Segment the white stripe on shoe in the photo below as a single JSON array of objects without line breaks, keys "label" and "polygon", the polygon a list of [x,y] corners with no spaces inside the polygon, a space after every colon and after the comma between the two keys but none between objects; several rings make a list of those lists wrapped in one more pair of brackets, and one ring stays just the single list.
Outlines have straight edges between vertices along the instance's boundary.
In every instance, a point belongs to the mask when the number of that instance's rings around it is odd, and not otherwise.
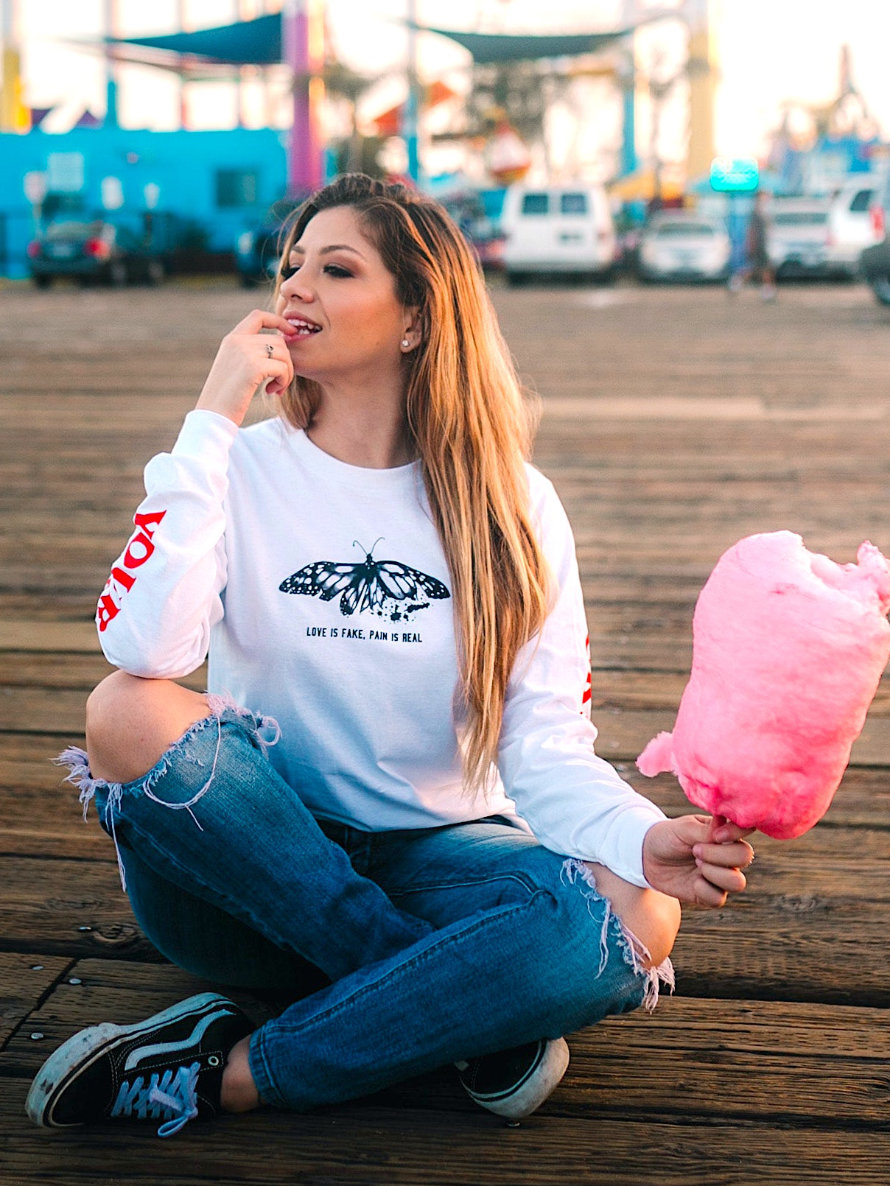
[{"label": "white stripe on shoe", "polygon": [[207,1015],[199,1021],[189,1036],[180,1041],[176,1042],[142,1046],[131,1051],[124,1064],[124,1071],[130,1071],[137,1068],[144,1060],[167,1055],[175,1055],[177,1051],[189,1049],[194,1044],[200,1041],[207,1029],[219,1019],[232,1013],[231,1009],[223,1008],[218,1011]]}]

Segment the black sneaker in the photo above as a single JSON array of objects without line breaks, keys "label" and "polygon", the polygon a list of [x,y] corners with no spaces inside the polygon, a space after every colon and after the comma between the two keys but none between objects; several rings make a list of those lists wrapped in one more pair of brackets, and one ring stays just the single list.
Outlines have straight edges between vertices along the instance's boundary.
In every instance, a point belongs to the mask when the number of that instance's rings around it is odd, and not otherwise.
[{"label": "black sneaker", "polygon": [[462,1085],[471,1099],[481,1106],[515,1123],[531,1114],[548,1098],[562,1080],[569,1063],[569,1048],[563,1038],[553,1040],[544,1039],[505,1051],[476,1058],[456,1064]]},{"label": "black sneaker", "polygon": [[50,1056],[33,1081],[26,1104],[27,1114],[37,1125],[57,1128],[93,1123],[112,1118],[164,1119],[157,1135],[170,1137],[195,1117],[210,1118],[218,1114],[223,1070],[229,1050],[254,1028],[244,1013],[228,999],[216,993],[198,994],[139,1023],[122,1027],[107,1022],[76,1033]]}]

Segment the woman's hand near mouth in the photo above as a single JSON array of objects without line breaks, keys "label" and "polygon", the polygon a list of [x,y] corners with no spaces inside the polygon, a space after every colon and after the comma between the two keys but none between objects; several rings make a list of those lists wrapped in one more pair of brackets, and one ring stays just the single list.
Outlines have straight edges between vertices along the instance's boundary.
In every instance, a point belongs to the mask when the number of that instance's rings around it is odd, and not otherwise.
[{"label": "woman's hand near mouth", "polygon": [[265,310],[253,310],[223,338],[197,404],[197,408],[214,411],[225,416],[240,426],[256,391],[264,383],[269,394],[280,395],[293,380],[294,371],[287,344],[298,336],[295,327],[278,314]]}]

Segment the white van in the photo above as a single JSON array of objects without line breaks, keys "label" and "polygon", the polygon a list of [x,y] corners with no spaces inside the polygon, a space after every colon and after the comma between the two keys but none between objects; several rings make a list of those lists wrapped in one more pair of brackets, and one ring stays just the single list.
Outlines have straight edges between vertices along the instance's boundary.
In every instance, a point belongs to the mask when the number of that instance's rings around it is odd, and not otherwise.
[{"label": "white van", "polygon": [[500,226],[504,234],[503,263],[508,281],[515,284],[530,275],[543,273],[584,274],[605,278],[612,274],[616,262],[617,240],[606,190],[600,186],[566,184],[554,187],[511,186],[506,193]]}]

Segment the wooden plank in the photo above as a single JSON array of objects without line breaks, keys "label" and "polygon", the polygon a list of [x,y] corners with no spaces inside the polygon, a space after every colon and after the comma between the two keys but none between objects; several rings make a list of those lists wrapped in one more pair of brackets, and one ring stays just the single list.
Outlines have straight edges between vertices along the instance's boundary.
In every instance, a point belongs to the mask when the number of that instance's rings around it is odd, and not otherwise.
[{"label": "wooden plank", "polygon": [[46,689],[73,688],[85,690],[92,688],[112,670],[97,646],[94,653],[35,652],[31,650],[0,650],[0,688],[33,688]]},{"label": "wooden plank", "polygon": [[83,689],[13,687],[0,685],[0,728],[18,733],[40,733],[66,731],[72,734],[82,733],[84,726],[84,707],[88,692]]},{"label": "wooden plank", "polygon": [[[22,580],[10,580],[5,587],[0,583],[0,620],[13,621],[25,620],[31,623],[69,621],[84,623],[91,622],[95,612],[96,598],[96,585],[91,580],[89,590],[75,588],[75,572],[56,573],[58,580],[65,583],[61,588],[57,583],[54,596],[48,579],[39,591],[30,573],[27,584]],[[10,566],[4,564],[3,573],[8,573]],[[0,652],[9,648],[0,647]]]},{"label": "wooden plank", "polygon": [[106,846],[107,859],[74,861],[8,856],[4,858],[5,889],[0,906],[0,950],[59,955],[86,955],[101,951],[113,957],[125,951],[132,958],[158,960],[157,954],[140,932],[121,888],[113,847]]},{"label": "wooden plank", "polygon": [[[597,746],[599,753],[609,760],[634,761],[651,738],[663,731],[671,731],[676,719],[676,710],[644,709],[628,710],[613,708],[596,714],[595,722],[599,731]],[[851,761],[857,765],[882,766],[890,764],[890,718],[869,714],[861,734],[853,746]]]},{"label": "wooden plank", "polygon": [[0,620],[0,650],[28,650],[38,652],[78,652],[97,653],[97,647],[95,626],[91,621],[50,621],[35,619],[20,619],[16,620]]},{"label": "wooden plank", "polygon": [[[3,779],[3,784],[25,795],[32,788],[40,790],[57,790],[66,771],[55,763],[56,756],[70,743],[84,744],[82,711],[80,718],[72,723],[78,726],[65,733],[46,732],[35,738],[34,733],[0,731],[0,773]],[[45,799],[40,802],[41,811],[46,803]],[[70,787],[65,796],[71,796]],[[21,801],[24,805],[27,801],[24,797]]]},{"label": "wooden plank", "polygon": [[[97,647],[94,653],[46,653],[30,651],[0,651],[0,687],[9,689],[24,688],[37,690],[51,697],[55,689],[77,689],[86,693],[113,670]],[[178,681],[192,687],[206,685],[206,664]]]},{"label": "wooden plank", "polygon": [[[0,732],[8,731],[19,734],[78,734],[83,731],[85,703],[92,685],[72,687],[21,685],[8,685],[0,683]],[[204,690],[206,686],[206,667],[202,667],[179,682],[196,690]],[[107,663],[99,674],[99,680],[113,670]]]},{"label": "wooden plank", "polygon": [[[0,1050],[4,1049],[11,1035],[24,1020],[39,1009],[53,986],[67,970],[73,966],[73,960],[49,956],[38,959],[18,952],[0,952]],[[31,1035],[34,1031],[29,1031],[27,1040],[32,1040]]]},{"label": "wooden plank", "polygon": [[[110,841],[91,817],[88,826],[83,826],[83,821],[71,825],[64,819],[48,822],[45,828],[9,826],[0,845],[0,853],[4,858],[17,857],[29,858],[37,856],[55,859],[72,859],[105,862],[113,859],[113,853],[109,848]],[[79,808],[75,802],[68,805],[65,814],[79,816]],[[0,826],[4,826],[5,812],[0,817]]]},{"label": "wooden plank", "polygon": [[678,1125],[664,1122],[626,1123],[595,1115],[581,1120],[539,1117],[512,1131],[483,1115],[464,1113],[435,1118],[416,1111],[363,1107],[283,1117],[270,1113],[225,1118],[208,1129],[187,1130],[175,1140],[158,1141],[150,1125],[106,1125],[83,1132],[50,1133],[27,1127],[21,1120],[22,1091],[13,1087],[0,1104],[0,1123],[10,1131],[4,1161],[5,1182],[12,1186],[62,1180],[69,1186],[95,1186],[97,1181],[164,1182],[166,1186],[270,1186],[298,1181],[313,1186],[471,1186],[517,1186],[521,1183],[556,1186],[572,1181],[598,1186],[633,1186],[656,1181],[662,1186],[801,1186],[829,1182],[834,1186],[876,1186],[884,1180],[890,1148],[887,1132],[790,1131],[770,1125]]},{"label": "wooden plank", "polygon": [[[677,709],[688,680],[688,672],[678,671],[657,671],[600,668],[593,671],[593,710],[600,708],[615,708],[621,711],[655,708]],[[890,673],[885,673],[868,712],[871,717],[890,715]]]}]

